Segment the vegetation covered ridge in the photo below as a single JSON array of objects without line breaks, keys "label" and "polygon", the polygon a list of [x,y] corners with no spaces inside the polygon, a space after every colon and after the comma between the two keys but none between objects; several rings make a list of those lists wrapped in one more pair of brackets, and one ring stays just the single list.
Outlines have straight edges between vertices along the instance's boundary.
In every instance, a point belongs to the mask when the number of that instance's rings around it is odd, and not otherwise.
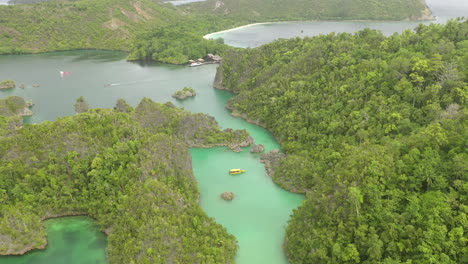
[{"label": "vegetation covered ridge", "polygon": [[413,31],[409,30],[387,37],[380,32],[368,29],[352,34],[332,34],[310,38],[277,41],[258,48],[229,52],[218,70],[215,86],[233,91],[238,95],[228,102],[229,107],[246,118],[265,125],[281,142],[286,154],[270,160],[274,181],[288,190],[306,194],[306,200],[293,214],[288,224],[284,246],[291,263],[423,263],[466,263],[468,258],[468,185],[467,154],[468,42],[468,21],[453,20],[444,25],[420,25]]},{"label": "vegetation covered ridge", "polygon": [[48,121],[35,125],[26,124],[20,129],[4,127],[8,132],[0,136],[0,255],[24,253],[28,249],[40,248],[44,245],[46,233],[41,219],[63,215],[84,214],[91,216],[108,235],[107,255],[110,263],[233,263],[237,246],[235,238],[202,211],[198,204],[199,193],[192,169],[188,146],[226,145],[241,142],[249,136],[244,130],[220,130],[214,118],[203,114],[191,114],[175,107],[171,103],[159,104],[144,98],[135,110],[120,100],[115,110],[107,109],[94,109],[74,116],[61,118],[53,122]]},{"label": "vegetation covered ridge", "polygon": [[250,22],[250,23],[263,22],[305,20],[354,20],[358,19],[373,20],[428,20],[433,18],[424,0],[375,0],[371,1],[365,0],[301,0],[285,1],[263,0],[208,0],[179,7],[189,12],[204,14],[215,14],[220,18],[233,18]]},{"label": "vegetation covered ridge", "polygon": [[12,54],[81,49],[101,49],[130,51],[129,60],[151,60],[175,64],[187,63],[189,59],[203,58],[209,53],[221,55],[227,50],[232,49],[218,41],[204,39],[203,36],[209,33],[223,30],[255,22],[326,19],[416,19],[425,7],[421,0],[376,0],[371,2],[360,0],[342,1],[306,0],[282,1],[263,0],[249,1],[228,0],[222,1],[208,1],[204,3],[193,3],[176,7],[171,5],[149,0],[81,0],[77,1],[53,0],[47,2],[32,4],[21,4],[10,6],[0,6],[0,54]]},{"label": "vegetation covered ridge", "polygon": [[128,51],[136,32],[146,27],[161,27],[177,20],[179,16],[177,11],[169,6],[158,5],[149,0],[130,1],[126,0],[88,0],[70,1],[55,0],[47,2],[34,4],[23,4],[8,6],[0,6],[0,54],[15,53],[30,53],[62,50],[85,49],[99,49],[122,50]]}]

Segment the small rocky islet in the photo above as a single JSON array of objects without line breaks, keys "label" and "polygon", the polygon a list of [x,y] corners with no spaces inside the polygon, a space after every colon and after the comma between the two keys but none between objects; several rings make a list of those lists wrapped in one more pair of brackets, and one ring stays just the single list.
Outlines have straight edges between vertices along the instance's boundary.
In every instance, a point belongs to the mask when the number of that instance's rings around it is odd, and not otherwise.
[{"label": "small rocky islet", "polygon": [[34,105],[32,101],[28,100],[25,100],[24,98],[17,96],[11,96],[4,99],[0,99],[0,115],[6,116],[7,117],[20,116],[22,117],[27,116],[31,116],[33,113],[30,108]]},{"label": "small rocky islet", "polygon": [[16,82],[13,80],[5,80],[0,82],[0,90],[7,89],[11,89],[16,87]]},{"label": "small rocky islet", "polygon": [[221,198],[227,201],[229,201],[233,200],[235,196],[233,192],[224,192],[221,194]]},{"label": "small rocky islet", "polygon": [[190,87],[184,87],[183,89],[178,91],[171,96],[177,99],[182,100],[183,100],[189,97],[193,97],[196,96],[196,93],[194,89]]}]

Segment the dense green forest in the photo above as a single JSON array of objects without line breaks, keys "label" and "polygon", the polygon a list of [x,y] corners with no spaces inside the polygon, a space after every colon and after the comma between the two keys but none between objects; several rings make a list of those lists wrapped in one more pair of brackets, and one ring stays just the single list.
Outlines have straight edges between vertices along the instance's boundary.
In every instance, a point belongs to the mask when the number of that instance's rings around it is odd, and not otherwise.
[{"label": "dense green forest", "polygon": [[216,21],[215,17],[194,15],[178,10],[170,4],[162,4],[147,0],[132,2],[125,0],[89,0],[69,1],[53,0],[45,3],[33,4],[22,4],[11,6],[0,6],[0,54],[29,53],[51,51],[81,49],[106,49],[130,51],[129,60],[154,60],[167,63],[180,64],[186,63],[190,59],[204,58],[209,53],[220,54],[229,47],[215,40],[206,40],[202,36],[210,32],[217,31],[237,24],[230,20]]},{"label": "dense green forest", "polygon": [[[210,1],[198,2],[176,7],[185,16],[174,24],[160,28],[149,28],[145,31],[140,32],[136,37],[130,51],[129,60],[153,60],[179,64],[185,63],[190,59],[202,58],[208,53],[224,55],[227,51],[234,48],[222,44],[222,39],[217,41],[203,39],[201,36],[214,32],[250,23],[259,22],[297,20],[330,19],[429,19],[430,15],[425,16],[421,15],[422,10],[429,11],[425,10],[426,6],[419,0],[372,1],[372,2],[358,0],[348,1],[307,1],[298,0],[292,1],[274,1],[268,0],[246,1],[233,0],[223,1]],[[344,8],[349,12],[335,12]]]},{"label": "dense green forest", "polygon": [[48,121],[35,125],[25,125],[21,128],[8,126],[6,117],[0,116],[0,177],[0,254],[16,254],[45,245],[45,232],[42,219],[64,215],[85,214],[91,216],[108,235],[108,258],[111,263],[233,263],[237,246],[235,238],[202,211],[198,204],[199,193],[192,169],[188,146],[214,146],[240,143],[249,136],[245,130],[232,130],[220,131],[215,119],[203,114],[192,114],[177,108],[170,103],[162,104],[145,99],[134,109],[120,99],[114,110],[108,109],[93,109],[74,116],[61,118],[53,122]]},{"label": "dense green forest", "polygon": [[[202,28],[208,24],[202,24],[199,20],[196,24],[189,21],[182,21],[180,24],[169,27],[165,27],[141,31],[137,36],[130,50],[128,60],[151,60],[175,64],[180,64],[187,63],[190,59],[195,60],[199,58],[204,58],[208,54],[223,54],[228,50],[233,48],[223,44],[223,39],[211,40],[204,39],[202,36],[210,32]],[[222,27],[213,27],[214,31],[218,30]],[[208,21],[206,18],[202,21]]]},{"label": "dense green forest", "polygon": [[278,41],[253,49],[227,53],[216,77],[216,87],[233,91],[239,95],[229,101],[227,106],[237,114],[267,127],[283,145],[286,157],[272,165],[274,181],[288,190],[306,194],[307,199],[293,214],[287,227],[284,247],[292,263],[383,263],[387,264],[408,263],[468,263],[468,155],[467,151],[468,45],[468,21],[453,20],[444,25],[420,25],[413,31],[409,30],[387,37],[380,32],[368,29],[352,34],[343,33]]},{"label": "dense green forest", "polygon": [[423,15],[426,6],[424,2],[420,0],[328,0],[297,0],[291,1],[269,0],[209,0],[198,2],[188,5],[184,5],[180,7],[189,12],[204,14],[215,14],[222,18],[232,18],[244,20],[251,23],[255,22],[295,20],[327,20],[334,19],[339,20],[348,19],[392,20],[415,19],[430,19],[430,16]]},{"label": "dense green forest", "polygon": [[180,16],[176,10],[169,5],[160,5],[148,0],[131,1],[125,0],[88,0],[70,1],[54,0],[43,3],[33,4],[24,4],[9,6],[0,6],[0,53],[24,53],[78,49],[99,49],[128,50],[134,38],[136,32],[147,27],[161,27],[177,21]]},{"label": "dense green forest", "polygon": [[254,22],[325,19],[418,19],[425,6],[420,0],[375,0],[370,2],[361,0],[341,1],[318,0],[310,1],[301,0],[287,1],[262,0],[250,1],[210,1],[177,6],[149,0],[130,1],[126,0],[53,0],[42,3],[0,6],[0,54],[11,54],[80,49],[106,49],[130,51],[129,60],[153,60],[181,65],[191,59],[203,58],[208,53],[223,55],[229,47],[217,41],[202,39],[206,34]]},{"label": "dense green forest", "polygon": [[4,99],[0,99],[0,138],[8,135],[14,132],[15,130],[23,125],[23,114],[28,110],[31,105],[31,103],[18,96],[11,96]]}]

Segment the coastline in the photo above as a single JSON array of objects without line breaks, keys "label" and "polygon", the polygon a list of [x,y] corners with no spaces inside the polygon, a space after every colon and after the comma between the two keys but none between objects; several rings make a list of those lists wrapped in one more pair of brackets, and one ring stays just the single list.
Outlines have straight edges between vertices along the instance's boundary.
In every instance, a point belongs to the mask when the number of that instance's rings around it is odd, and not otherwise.
[{"label": "coastline", "polygon": [[[213,143],[202,143],[186,142],[185,148],[204,148],[225,147],[233,152],[235,148],[243,148],[251,146],[254,142],[253,138],[249,134],[244,140],[237,142],[231,143],[233,142]],[[32,243],[25,245],[20,249],[13,251],[0,252],[0,256],[21,256],[35,250],[43,250],[47,249],[48,243],[48,236],[47,234],[43,237],[41,237],[40,243]],[[48,212],[39,218],[42,223],[50,219],[62,218],[66,217],[83,216],[88,217],[96,221],[96,218],[89,213],[85,212],[76,212],[52,213]],[[105,228],[103,226],[99,226],[101,232],[108,236],[112,231],[112,226]]]},{"label": "coastline", "polygon": [[249,27],[258,25],[265,24],[282,23],[293,22],[295,21],[286,21],[282,22],[263,22],[248,24],[241,26],[224,30],[211,33],[207,34],[202,37],[205,39],[209,39],[214,35],[228,32],[233,31],[240,29]]},{"label": "coastline", "polygon": [[[43,240],[42,240],[40,245],[28,244],[30,245],[25,245],[22,249],[15,252],[0,253],[0,256],[19,256],[24,255],[32,251],[37,250],[42,250],[47,249],[48,244],[48,240],[47,233]],[[90,216],[91,215],[87,213],[69,212],[68,213],[64,213],[46,214],[45,216],[41,217],[41,222],[51,219],[67,217],[80,216],[84,216],[89,217],[95,220],[94,218]],[[109,234],[109,230],[101,230],[101,232],[103,232],[107,237]]]},{"label": "coastline", "polygon": [[[293,186],[289,185],[284,182],[282,182],[280,178],[274,176],[275,174],[275,170],[273,167],[273,162],[267,158],[270,155],[278,155],[274,151],[270,151],[261,155],[260,162],[263,163],[267,174],[277,186],[289,192],[297,194],[305,195],[307,192],[307,190],[299,190]],[[246,114],[239,111],[231,106],[227,105],[224,107],[229,110],[232,116],[240,118],[251,124],[259,126],[267,130],[275,139],[280,145],[281,149],[278,150],[280,154],[286,156],[282,150],[282,143],[278,137],[268,128],[266,124],[259,121],[255,121],[248,118]],[[232,92],[228,89],[214,87],[215,89],[224,90]]]},{"label": "coastline", "polygon": [[43,250],[47,248],[48,242],[47,237],[46,237],[40,242],[42,242],[39,246],[31,245],[31,244],[26,246],[22,249],[19,251],[11,253],[1,254],[0,255],[1,256],[21,256],[26,254],[34,250]]},{"label": "coastline", "polygon": [[418,21],[422,22],[427,21],[434,21],[438,18],[433,15],[431,10],[427,6],[422,12],[421,16],[417,18],[413,19],[409,17],[403,20],[373,20],[361,19],[339,20],[299,20],[283,21],[279,21],[261,22],[248,24],[237,27],[219,31],[210,33],[203,36],[203,38],[207,39],[211,39],[215,35],[233,31],[254,26],[268,24],[278,24],[297,23],[320,22],[391,22],[408,21],[412,21],[416,22]]},{"label": "coastline", "polygon": [[419,22],[428,21],[436,21],[437,17],[433,13],[433,12],[425,0],[420,0],[424,7],[421,11],[420,15],[417,17],[408,17],[404,19],[400,20],[383,20],[361,19],[339,20],[330,19],[330,20],[324,19],[326,20],[298,20],[284,21],[280,21],[272,22],[274,21],[266,22],[261,22],[248,24],[241,26],[220,31],[210,33],[203,36],[203,38],[208,39],[212,38],[213,35],[229,32],[249,27],[254,26],[265,24],[278,24],[287,23],[310,22],[378,22],[401,21],[421,21]]}]

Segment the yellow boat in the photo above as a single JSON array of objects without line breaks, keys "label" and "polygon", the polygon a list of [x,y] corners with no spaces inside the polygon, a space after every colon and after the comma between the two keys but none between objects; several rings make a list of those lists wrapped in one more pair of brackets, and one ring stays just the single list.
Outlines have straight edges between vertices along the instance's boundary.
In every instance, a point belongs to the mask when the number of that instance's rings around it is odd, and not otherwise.
[{"label": "yellow boat", "polygon": [[245,170],[239,169],[233,169],[229,170],[229,173],[232,174],[240,174],[245,172]]}]

